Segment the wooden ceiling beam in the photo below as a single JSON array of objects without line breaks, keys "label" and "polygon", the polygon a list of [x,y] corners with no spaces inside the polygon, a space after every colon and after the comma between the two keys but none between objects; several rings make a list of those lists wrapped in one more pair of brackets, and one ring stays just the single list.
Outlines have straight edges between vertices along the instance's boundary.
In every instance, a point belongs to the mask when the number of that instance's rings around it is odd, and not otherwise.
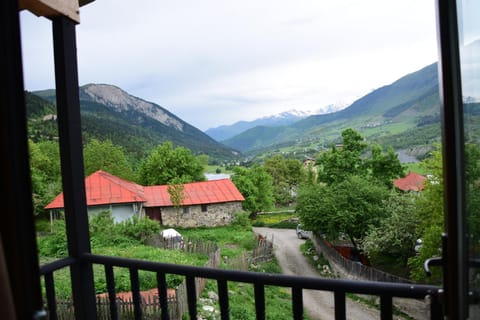
[{"label": "wooden ceiling beam", "polygon": [[19,0],[19,6],[20,10],[27,10],[38,16],[42,16],[44,17],[51,18],[59,16],[65,16],[78,23],[80,23],[79,7],[83,6],[94,1],[95,0]]}]

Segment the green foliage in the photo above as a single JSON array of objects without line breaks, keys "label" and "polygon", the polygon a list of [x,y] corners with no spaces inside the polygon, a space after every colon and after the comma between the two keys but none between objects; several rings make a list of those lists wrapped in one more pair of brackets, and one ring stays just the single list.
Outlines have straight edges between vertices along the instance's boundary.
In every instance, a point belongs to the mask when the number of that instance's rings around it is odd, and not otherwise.
[{"label": "green foliage", "polygon": [[102,170],[127,180],[136,180],[131,166],[122,147],[113,144],[111,140],[100,141],[96,139],[93,139],[84,146],[84,165],[85,175],[87,176],[98,170]]},{"label": "green foliage", "polygon": [[189,149],[180,146],[175,148],[171,142],[166,142],[153,149],[148,157],[141,162],[139,172],[141,183],[145,185],[161,185],[168,184],[175,180],[184,183],[196,181],[205,181],[203,166],[199,160],[193,155]]},{"label": "green foliage", "polygon": [[398,155],[394,151],[392,147],[389,147],[386,154],[384,154],[380,145],[372,145],[371,150],[371,159],[367,161],[367,165],[371,171],[372,176],[389,187],[393,187],[393,180],[397,178],[402,177],[406,174],[404,172],[405,170],[398,159]]},{"label": "green foliage", "polygon": [[180,209],[186,196],[184,192],[184,185],[181,183],[179,178],[175,178],[168,184],[167,191],[169,193],[170,199],[176,211],[176,226],[180,225]]},{"label": "green foliage", "polygon": [[274,199],[273,195],[272,178],[267,172],[264,167],[256,165],[249,169],[241,167],[234,167],[234,174],[232,177],[232,181],[244,197],[245,201],[242,203],[243,209],[248,211],[253,215],[261,211],[268,211],[273,207]]},{"label": "green foliage", "polygon": [[234,215],[234,218],[232,222],[232,226],[237,226],[243,228],[247,228],[251,227],[251,222],[249,218],[249,216],[247,212],[239,212]]},{"label": "green foliage", "polygon": [[339,147],[332,146],[331,152],[324,152],[319,155],[317,159],[317,165],[319,169],[318,175],[320,180],[328,184],[331,184],[340,182],[350,175],[365,175],[367,168],[361,157],[367,146],[363,141],[363,137],[359,133],[352,129],[347,129],[342,132],[343,145]]},{"label": "green foliage", "polygon": [[415,214],[415,205],[416,195],[408,194],[392,193],[386,202],[384,208],[386,216],[377,227],[372,227],[367,233],[362,242],[363,251],[368,254],[370,260],[373,261],[380,257],[388,256],[395,260],[395,264],[405,267],[408,259],[413,255],[417,237],[415,229],[419,222],[418,218]]},{"label": "green foliage", "polygon": [[286,159],[281,155],[277,155],[265,160],[264,165],[265,169],[271,176],[273,180],[273,192],[275,199],[275,205],[288,205],[296,199],[292,196],[296,193],[298,187],[305,179],[305,173],[301,161],[294,159]]},{"label": "green foliage", "polygon": [[[100,247],[112,246],[123,247],[128,247],[134,245],[142,245],[149,236],[160,232],[160,227],[158,222],[145,218],[139,218],[135,216],[131,219],[116,224],[109,211],[104,211],[95,215],[91,215],[89,219],[89,228],[91,245],[94,251]],[[67,245],[65,231],[65,221],[60,219],[54,221],[53,229],[52,233],[38,238],[38,247],[40,256],[53,257],[63,257],[67,255]]]},{"label": "green foliage", "polygon": [[349,238],[354,246],[357,247],[357,241],[363,239],[371,226],[377,226],[385,215],[383,205],[383,201],[388,198],[389,193],[388,189],[376,181],[359,176],[351,176],[343,181],[332,186],[322,185],[311,186],[300,190],[297,205],[297,209],[300,219],[307,229],[311,230],[319,234],[326,234],[335,238],[343,233]]}]

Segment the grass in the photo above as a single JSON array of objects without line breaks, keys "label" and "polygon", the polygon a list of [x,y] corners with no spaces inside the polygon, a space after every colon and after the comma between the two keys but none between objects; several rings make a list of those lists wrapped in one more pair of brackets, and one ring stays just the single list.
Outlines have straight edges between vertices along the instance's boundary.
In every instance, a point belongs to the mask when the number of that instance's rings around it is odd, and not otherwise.
[{"label": "grass", "polygon": [[252,222],[253,226],[262,227],[283,228],[287,228],[294,229],[298,223],[298,217],[295,212],[277,211],[279,212],[266,213],[257,215],[256,219]]}]

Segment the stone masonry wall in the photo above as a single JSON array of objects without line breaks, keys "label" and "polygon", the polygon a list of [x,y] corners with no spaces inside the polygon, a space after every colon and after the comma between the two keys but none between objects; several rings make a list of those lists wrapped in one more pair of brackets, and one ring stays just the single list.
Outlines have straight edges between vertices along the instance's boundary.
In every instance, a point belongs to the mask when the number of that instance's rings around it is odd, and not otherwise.
[{"label": "stone masonry wall", "polygon": [[[179,226],[184,227],[196,227],[205,226],[210,227],[227,225],[231,223],[234,217],[234,213],[242,211],[242,207],[240,202],[231,202],[225,203],[211,204],[207,205],[207,211],[202,213],[202,208],[200,205],[186,206],[179,207],[179,217],[178,215]],[[173,207],[162,207],[161,212],[163,225],[177,226],[177,210]],[[184,213],[184,207],[188,208],[189,213]]]}]

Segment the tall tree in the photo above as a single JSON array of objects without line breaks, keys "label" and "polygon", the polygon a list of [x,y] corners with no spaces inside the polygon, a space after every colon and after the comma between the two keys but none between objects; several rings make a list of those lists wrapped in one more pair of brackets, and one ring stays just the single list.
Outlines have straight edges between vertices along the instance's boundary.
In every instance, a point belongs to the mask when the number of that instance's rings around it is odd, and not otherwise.
[{"label": "tall tree", "polygon": [[362,158],[361,157],[367,146],[363,141],[363,137],[356,131],[350,128],[342,132],[342,146],[332,146],[331,151],[321,153],[317,159],[317,165],[319,168],[319,179],[328,184],[338,183],[350,175],[362,175],[366,173],[366,167]]},{"label": "tall tree", "polygon": [[122,147],[115,145],[109,140],[101,141],[93,138],[84,148],[84,159],[85,173],[87,176],[98,170],[102,170],[119,177],[129,180],[136,180],[133,171]]},{"label": "tall tree", "polygon": [[297,211],[305,227],[320,234],[325,234],[335,238],[342,234],[349,238],[354,247],[358,248],[359,243],[365,236],[371,226],[377,226],[385,215],[383,203],[389,196],[389,190],[375,181],[361,176],[351,175],[341,182],[330,186],[321,184],[307,187],[301,190],[297,202]]},{"label": "tall tree", "polygon": [[275,199],[275,203],[279,205],[287,205],[294,201],[294,195],[296,194],[298,185],[305,179],[305,170],[304,170],[301,162],[295,159],[287,159],[281,155],[277,155],[265,160],[264,166],[266,170],[271,176],[273,180],[273,191]]},{"label": "tall tree", "polygon": [[232,180],[246,200],[242,203],[243,209],[250,212],[250,216],[253,217],[259,212],[272,209],[274,202],[272,183],[272,178],[267,172],[264,167],[256,165],[251,168],[238,167],[234,167],[233,172]]},{"label": "tall tree", "polygon": [[173,181],[180,181],[184,183],[198,181],[204,181],[205,179],[203,166],[198,159],[193,155],[189,149],[180,146],[175,148],[174,147],[172,142],[165,142],[152,150],[148,157],[141,162],[139,170],[140,181],[145,185],[162,185],[167,184]]},{"label": "tall tree", "polygon": [[366,161],[368,167],[371,171],[372,176],[389,187],[393,187],[393,180],[397,178],[405,176],[404,168],[401,164],[397,154],[394,151],[392,147],[388,148],[386,153],[383,153],[382,146],[375,144],[371,148],[371,159]]},{"label": "tall tree", "polygon": [[176,223],[178,227],[180,224],[180,210],[184,200],[186,196],[184,192],[184,186],[179,179],[173,179],[173,181],[172,182],[168,184],[167,190],[170,196],[170,199],[176,211]]}]

